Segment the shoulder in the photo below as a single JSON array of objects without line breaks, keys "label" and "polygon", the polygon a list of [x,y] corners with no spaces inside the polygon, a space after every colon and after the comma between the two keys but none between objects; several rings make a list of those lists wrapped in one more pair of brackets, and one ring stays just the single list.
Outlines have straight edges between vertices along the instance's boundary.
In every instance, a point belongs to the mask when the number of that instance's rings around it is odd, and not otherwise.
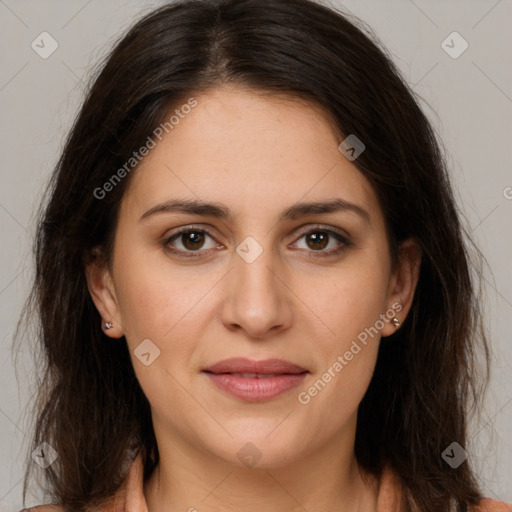
[{"label": "shoulder", "polygon": [[[377,508],[379,512],[387,512],[400,509],[400,504],[403,498],[403,488],[399,478],[389,465],[385,465],[381,474]],[[477,504],[469,508],[469,512],[512,512],[512,505],[507,503],[486,498],[481,498]],[[416,510],[420,510],[416,505]]]},{"label": "shoulder", "polygon": [[493,500],[486,498],[480,500],[480,502],[476,506],[471,509],[471,512],[512,512],[512,505],[508,504],[504,502]]},{"label": "shoulder", "polygon": [[[102,512],[120,512],[131,511],[148,512],[143,493],[143,475],[144,469],[142,455],[139,453],[131,463],[129,469],[127,477],[115,494],[106,499],[100,506],[88,508],[89,511]],[[20,512],[65,512],[63,505],[52,504],[50,505],[41,505],[26,509],[21,510]]]},{"label": "shoulder", "polygon": [[37,506],[27,509],[23,509],[19,512],[63,512],[64,510],[62,506],[58,505],[39,505],[41,506]]}]

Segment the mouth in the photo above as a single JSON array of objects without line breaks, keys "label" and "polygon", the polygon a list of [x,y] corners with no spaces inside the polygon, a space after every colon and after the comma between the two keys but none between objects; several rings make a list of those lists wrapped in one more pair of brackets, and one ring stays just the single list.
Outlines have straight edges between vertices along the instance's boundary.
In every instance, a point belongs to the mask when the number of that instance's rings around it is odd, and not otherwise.
[{"label": "mouth", "polygon": [[238,378],[255,379],[272,378],[283,375],[294,375],[292,374],[281,374],[275,373],[271,374],[257,373],[229,373],[231,372],[223,373],[218,373],[208,372],[206,373],[211,373],[215,375],[231,375]]},{"label": "mouth", "polygon": [[309,372],[305,369],[293,363],[277,359],[269,359],[261,361],[255,361],[244,358],[232,358],[215,364],[202,371],[218,389],[224,393],[247,402],[259,402],[269,400],[285,393],[298,386]]}]

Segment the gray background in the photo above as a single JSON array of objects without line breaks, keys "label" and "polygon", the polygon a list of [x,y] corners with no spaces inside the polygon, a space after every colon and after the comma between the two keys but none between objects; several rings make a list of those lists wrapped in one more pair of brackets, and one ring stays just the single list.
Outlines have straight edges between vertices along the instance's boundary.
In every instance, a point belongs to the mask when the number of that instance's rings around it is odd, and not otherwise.
[{"label": "gray background", "polygon": [[[509,28],[512,20],[512,2],[508,0],[474,0],[428,1],[412,0],[336,1],[331,3],[349,10],[370,25],[392,55],[408,82],[422,99],[423,105],[445,145],[460,207],[466,216],[468,229],[483,250],[491,270],[485,273],[487,317],[493,353],[493,372],[482,421],[471,430],[471,442],[466,448],[476,465],[486,496],[512,502],[512,347],[511,343],[512,283],[510,268],[512,249],[511,215],[512,211],[511,135],[512,121],[512,36]],[[3,49],[0,63],[1,157],[0,219],[2,258],[0,274],[0,510],[17,512],[21,507],[21,480],[28,450],[29,412],[27,407],[32,379],[32,363],[27,349],[20,353],[18,383],[11,354],[12,335],[31,277],[30,240],[34,233],[34,211],[81,100],[85,81],[92,66],[136,17],[163,2],[116,0],[79,0],[56,1],[0,0],[0,36]],[[60,46],[49,58],[43,59],[31,48],[31,44],[43,30],[50,33]],[[455,30],[469,43],[468,49],[454,60],[447,54],[440,43]],[[457,40],[447,39],[454,51],[462,48]],[[42,497],[36,494],[27,505],[41,503]]]}]

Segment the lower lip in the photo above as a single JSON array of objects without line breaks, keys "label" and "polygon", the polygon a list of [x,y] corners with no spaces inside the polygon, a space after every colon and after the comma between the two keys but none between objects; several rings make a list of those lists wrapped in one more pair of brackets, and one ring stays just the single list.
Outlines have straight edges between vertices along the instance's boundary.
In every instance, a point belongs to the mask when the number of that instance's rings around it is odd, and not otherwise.
[{"label": "lower lip", "polygon": [[299,374],[284,374],[273,377],[263,378],[245,378],[236,376],[229,374],[216,374],[204,372],[219,389],[228,393],[233,396],[237,397],[249,402],[259,402],[271,399],[280,395],[298,386],[306,376],[307,372]]}]

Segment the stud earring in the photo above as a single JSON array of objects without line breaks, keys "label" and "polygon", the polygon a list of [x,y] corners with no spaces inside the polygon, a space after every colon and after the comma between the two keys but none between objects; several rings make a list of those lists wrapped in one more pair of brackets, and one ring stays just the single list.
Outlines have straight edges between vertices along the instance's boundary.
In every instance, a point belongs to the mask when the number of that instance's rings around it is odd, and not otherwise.
[{"label": "stud earring", "polygon": [[401,324],[399,320],[395,317],[393,317],[392,321],[395,328],[396,329],[398,329],[399,328]]},{"label": "stud earring", "polygon": [[105,322],[104,325],[104,329],[107,330],[111,329],[114,325],[113,323],[109,322]]}]

